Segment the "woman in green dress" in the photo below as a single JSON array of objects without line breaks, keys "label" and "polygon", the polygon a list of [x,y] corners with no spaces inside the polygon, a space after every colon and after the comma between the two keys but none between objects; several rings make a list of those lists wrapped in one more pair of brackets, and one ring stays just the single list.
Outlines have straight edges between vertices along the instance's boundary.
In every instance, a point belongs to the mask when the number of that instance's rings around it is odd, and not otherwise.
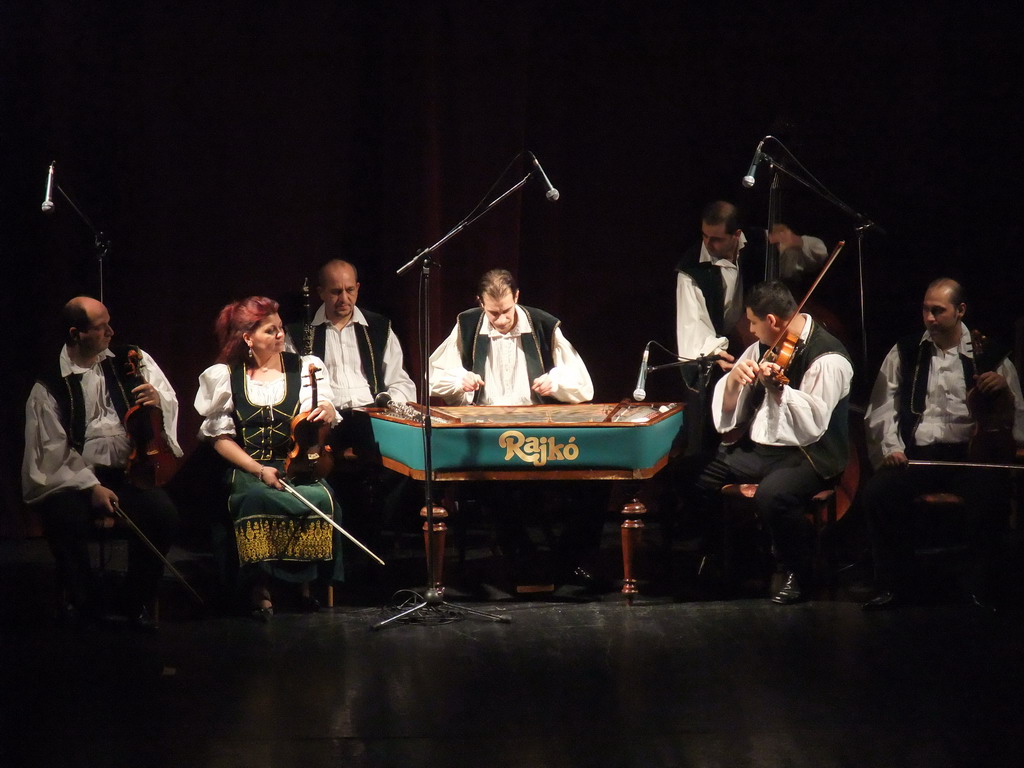
[{"label": "woman in green dress", "polygon": [[287,480],[284,466],[294,444],[291,426],[294,416],[307,412],[309,421],[332,425],[341,420],[331,401],[330,381],[323,375],[324,365],[320,358],[285,352],[285,333],[275,300],[254,296],[226,305],[220,312],[215,327],[221,348],[217,363],[202,372],[194,406],[203,418],[199,437],[211,441],[216,452],[231,464],[229,506],[242,576],[247,586],[253,616],[266,622],[274,611],[269,588],[270,578],[306,584],[317,576],[320,563],[333,563],[332,579],[343,576],[339,551],[332,526],[283,489],[282,479],[295,486],[299,493],[332,519],[340,516],[330,488],[321,480],[308,479],[304,484]]}]

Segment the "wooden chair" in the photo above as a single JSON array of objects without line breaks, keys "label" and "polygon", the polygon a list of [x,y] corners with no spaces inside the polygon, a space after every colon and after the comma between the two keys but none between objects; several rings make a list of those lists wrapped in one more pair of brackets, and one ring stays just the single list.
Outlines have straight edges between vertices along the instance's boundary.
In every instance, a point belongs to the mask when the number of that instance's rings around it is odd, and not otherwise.
[{"label": "wooden chair", "polygon": [[[126,526],[118,524],[116,518],[108,517],[100,517],[95,520],[92,534],[87,543],[90,557],[93,561],[93,569],[97,572],[101,590],[106,594],[108,586],[107,582],[117,573],[124,573],[127,569],[127,538],[134,535]],[[155,596],[146,607],[154,622],[159,622],[159,596]],[[60,594],[62,604],[67,605],[71,599],[67,586],[61,583]],[[92,557],[95,550],[95,558]]]},{"label": "wooden chair", "polygon": [[969,550],[969,537],[964,499],[959,495],[943,492],[920,494],[913,501],[914,545],[914,556],[919,560],[955,556]]},{"label": "wooden chair", "polygon": [[[813,559],[813,568],[816,581],[832,587],[837,569],[836,564],[837,559],[835,549],[828,540],[828,536],[832,531],[837,520],[837,495],[835,487],[818,492],[809,502],[805,514],[814,528],[816,541]],[[746,483],[742,484],[728,484],[722,487],[721,491],[727,516],[726,527],[740,516],[755,516],[753,498],[758,488],[757,484]],[[731,553],[725,550],[723,568],[728,574],[731,567]]]}]

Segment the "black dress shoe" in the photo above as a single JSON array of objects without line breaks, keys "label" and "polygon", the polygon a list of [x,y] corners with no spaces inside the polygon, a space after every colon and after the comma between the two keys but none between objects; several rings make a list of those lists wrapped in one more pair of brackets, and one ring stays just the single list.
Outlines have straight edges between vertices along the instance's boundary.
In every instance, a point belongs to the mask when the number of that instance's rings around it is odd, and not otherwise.
[{"label": "black dress shoe", "polygon": [[904,604],[896,592],[889,590],[882,590],[877,596],[862,604],[862,609],[866,611],[881,611],[896,608]]},{"label": "black dress shoe", "polygon": [[790,605],[802,601],[803,595],[798,579],[795,572],[789,571],[786,575],[782,586],[771,598],[772,602],[784,605]]},{"label": "black dress shoe", "polygon": [[262,623],[269,623],[273,615],[273,610],[272,606],[263,606],[259,607],[253,608],[250,615],[255,621]]},{"label": "black dress shoe", "polygon": [[591,594],[597,594],[610,591],[612,586],[604,579],[596,575],[587,568],[581,565],[577,565],[566,574],[561,583],[579,588],[585,592]]}]

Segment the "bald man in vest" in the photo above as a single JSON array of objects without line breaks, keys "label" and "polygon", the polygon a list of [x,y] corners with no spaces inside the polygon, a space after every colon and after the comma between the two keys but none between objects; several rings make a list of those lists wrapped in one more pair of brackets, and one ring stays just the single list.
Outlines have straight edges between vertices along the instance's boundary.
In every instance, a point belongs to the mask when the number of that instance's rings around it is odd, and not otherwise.
[{"label": "bald man in vest", "polygon": [[[152,357],[136,347],[110,348],[114,333],[107,308],[94,298],[79,296],[68,302],[62,313],[66,341],[52,367],[38,378],[27,401],[22,486],[24,500],[38,511],[69,600],[62,615],[69,622],[99,618],[106,610],[91,570],[87,544],[92,530],[115,517],[114,506],[118,504],[163,555],[168,551],[177,527],[177,511],[163,488],[136,487],[125,475],[132,444],[124,425],[125,415],[133,405],[158,407],[167,444],[175,455],[182,456],[176,438],[178,404],[174,390]],[[135,628],[150,631],[157,628],[145,607],[155,596],[165,565],[132,533],[128,533],[128,567],[120,610]],[[137,385],[128,372],[127,357],[130,350],[137,351],[145,382]]]}]

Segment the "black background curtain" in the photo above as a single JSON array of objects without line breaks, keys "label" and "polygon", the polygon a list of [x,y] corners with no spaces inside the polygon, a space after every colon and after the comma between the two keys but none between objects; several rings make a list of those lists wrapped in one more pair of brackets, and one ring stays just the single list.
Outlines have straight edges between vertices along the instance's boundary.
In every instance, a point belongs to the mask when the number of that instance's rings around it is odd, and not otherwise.
[{"label": "black background curtain", "polygon": [[[562,197],[552,205],[536,179],[440,250],[434,278],[432,347],[449,332],[456,313],[472,304],[475,280],[489,267],[505,266],[519,276],[523,302],[552,311],[587,362],[601,402],[629,396],[643,346],[651,338],[674,348],[674,263],[699,234],[699,211],[718,197],[740,203],[749,226],[765,226],[769,172],[762,167],[753,190],[740,185],[756,143],[774,133],[836,194],[889,231],[864,242],[869,363],[859,358],[857,261],[850,218],[812,194],[785,183],[782,218],[796,230],[851,243],[819,291],[819,299],[845,324],[863,395],[883,354],[898,335],[921,327],[919,304],[926,282],[944,273],[963,279],[969,288],[971,322],[1008,341],[1018,309],[1020,220],[1015,205],[1021,174],[1020,58],[1015,15],[999,6],[821,3],[805,9],[779,3],[581,2],[264,2],[91,4],[59,1],[6,4],[0,9],[2,72],[0,242],[4,267],[2,321],[7,333],[0,461],[5,492],[1,531],[19,532],[24,515],[18,488],[25,400],[35,372],[60,350],[59,309],[71,295],[99,292],[93,235],[59,195],[51,216],[40,213],[48,164],[57,160],[56,180],[112,242],[104,294],[118,338],[150,350],[175,385],[181,405],[180,439],[190,452],[199,420],[192,407],[198,374],[215,359],[212,323],[221,305],[249,294],[265,294],[281,300],[286,319],[299,319],[301,282],[327,257],[344,256],[360,269],[360,306],[391,315],[417,382],[416,279],[394,271],[470,211],[520,149],[535,151]],[[678,376],[652,376],[648,389],[658,399],[678,398]],[[497,184],[502,191],[530,169],[519,161]]]}]

